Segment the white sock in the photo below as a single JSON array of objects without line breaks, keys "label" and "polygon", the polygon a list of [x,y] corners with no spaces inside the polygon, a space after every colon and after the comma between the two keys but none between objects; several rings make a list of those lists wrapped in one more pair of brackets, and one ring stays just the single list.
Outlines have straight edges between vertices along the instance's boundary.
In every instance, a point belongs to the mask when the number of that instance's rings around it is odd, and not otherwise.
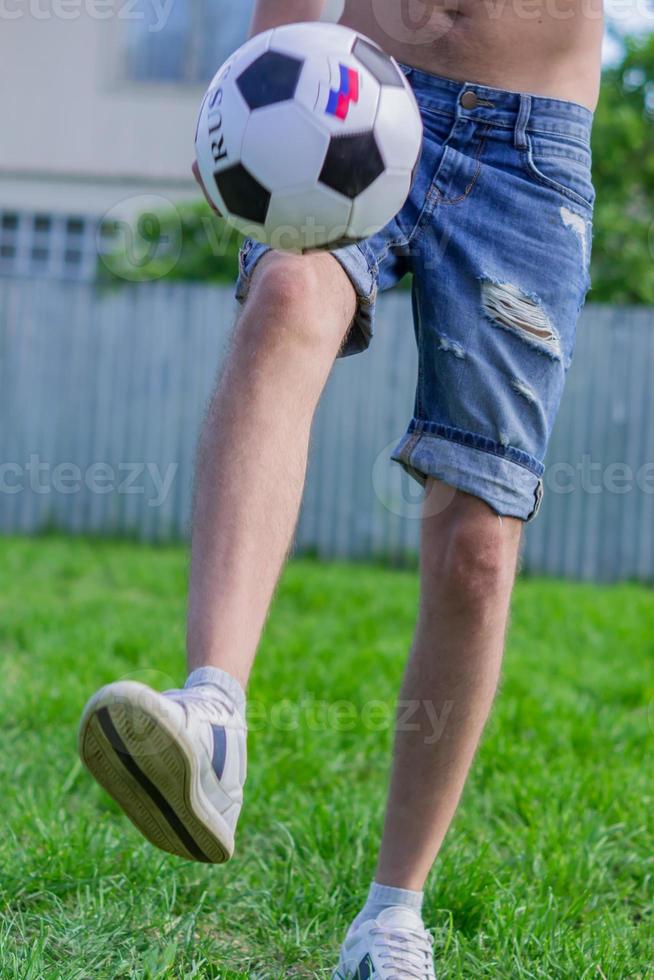
[{"label": "white sock", "polygon": [[351,928],[355,929],[364,922],[372,919],[376,919],[381,912],[390,907],[401,907],[409,909],[420,916],[422,916],[423,892],[415,891],[387,886],[373,882],[363,909],[355,919]]},{"label": "white sock", "polygon": [[223,697],[227,698],[240,714],[245,719],[246,695],[240,683],[230,674],[219,668],[208,666],[193,670],[184,684],[184,689],[202,687],[217,688]]}]

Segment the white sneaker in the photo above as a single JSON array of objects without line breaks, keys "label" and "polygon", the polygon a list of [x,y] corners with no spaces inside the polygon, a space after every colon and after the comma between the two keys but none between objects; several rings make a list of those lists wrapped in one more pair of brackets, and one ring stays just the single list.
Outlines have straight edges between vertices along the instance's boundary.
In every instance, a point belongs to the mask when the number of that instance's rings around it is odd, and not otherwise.
[{"label": "white sneaker", "polygon": [[101,688],[86,704],[78,734],[79,753],[84,764],[146,838],[161,849],[188,859],[213,863],[226,862],[234,852],[234,834],[243,799],[243,786],[246,776],[246,722],[218,686],[206,685],[160,694],[143,684],[124,680]]},{"label": "white sneaker", "polygon": [[420,916],[408,909],[401,907],[386,908],[375,920],[366,921],[356,928],[351,929],[343,944],[338,968],[332,980],[435,980],[433,956],[433,939],[425,929]]}]

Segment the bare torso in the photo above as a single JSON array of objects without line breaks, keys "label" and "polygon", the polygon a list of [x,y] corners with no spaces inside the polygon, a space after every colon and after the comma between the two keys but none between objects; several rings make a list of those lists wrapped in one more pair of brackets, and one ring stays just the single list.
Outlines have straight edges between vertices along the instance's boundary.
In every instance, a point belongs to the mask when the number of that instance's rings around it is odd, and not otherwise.
[{"label": "bare torso", "polygon": [[599,90],[603,28],[602,0],[347,0],[341,22],[369,36],[400,61],[445,77],[577,102],[594,110]]}]

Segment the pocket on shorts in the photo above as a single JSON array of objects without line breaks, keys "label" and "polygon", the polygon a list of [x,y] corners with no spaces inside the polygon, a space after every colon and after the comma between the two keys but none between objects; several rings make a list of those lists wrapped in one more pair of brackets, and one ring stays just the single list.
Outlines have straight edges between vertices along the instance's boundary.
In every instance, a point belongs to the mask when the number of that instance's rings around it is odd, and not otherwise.
[{"label": "pocket on shorts", "polygon": [[562,196],[592,212],[595,199],[591,168],[592,162],[591,151],[589,146],[576,140],[557,135],[536,132],[529,134],[527,147],[524,153],[524,160],[527,171],[533,180],[552,189]]}]

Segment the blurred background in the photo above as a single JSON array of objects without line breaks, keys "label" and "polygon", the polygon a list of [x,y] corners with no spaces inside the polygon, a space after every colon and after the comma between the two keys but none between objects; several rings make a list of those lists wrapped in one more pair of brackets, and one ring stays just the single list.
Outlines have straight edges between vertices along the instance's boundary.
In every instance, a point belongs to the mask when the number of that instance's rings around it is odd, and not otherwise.
[{"label": "blurred background", "polygon": [[[3,16],[11,22],[0,38],[0,133],[0,532],[15,533],[55,530],[166,541],[183,538],[188,532],[195,444],[207,398],[233,323],[238,237],[207,210],[190,175],[194,130],[200,97],[219,64],[245,38],[253,3],[222,0],[57,0],[39,7],[36,0],[14,0]],[[594,287],[579,330],[578,352],[549,454],[542,513],[526,534],[525,570],[601,580],[654,578],[654,396],[651,381],[654,359],[654,9],[644,0],[608,3],[603,87],[594,136],[595,181],[598,195],[593,262]],[[417,548],[419,501],[416,488],[387,455],[412,413],[415,355],[407,293],[382,299],[376,340],[369,355],[337,365],[317,419],[308,486],[297,538],[298,550],[326,557],[372,558],[398,563],[413,562]],[[325,17],[337,18],[343,2],[330,0]]]}]

